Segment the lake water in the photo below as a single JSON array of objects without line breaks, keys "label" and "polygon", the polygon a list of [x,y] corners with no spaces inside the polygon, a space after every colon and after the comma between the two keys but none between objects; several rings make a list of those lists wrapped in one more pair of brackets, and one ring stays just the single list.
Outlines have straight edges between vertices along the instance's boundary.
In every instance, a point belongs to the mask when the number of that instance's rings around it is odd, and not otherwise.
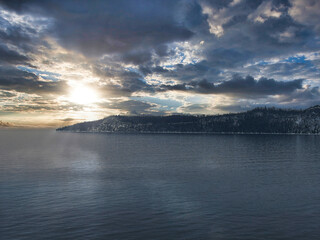
[{"label": "lake water", "polygon": [[167,240],[192,239],[265,239],[320,239],[320,136],[258,135],[205,135],[171,134],[101,134],[56,132],[52,130],[0,130],[0,238],[5,240],[42,239],[123,239],[152,240],[163,239]]}]

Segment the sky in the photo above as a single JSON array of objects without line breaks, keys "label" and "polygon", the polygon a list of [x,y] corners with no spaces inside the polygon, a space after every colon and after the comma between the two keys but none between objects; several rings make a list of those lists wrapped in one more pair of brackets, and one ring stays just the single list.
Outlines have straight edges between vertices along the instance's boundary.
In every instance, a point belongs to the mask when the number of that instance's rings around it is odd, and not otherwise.
[{"label": "sky", "polygon": [[108,1],[88,0],[50,0],[6,1],[0,0],[0,126],[56,127],[98,119],[111,115],[219,114],[245,111],[260,106],[301,109],[320,104],[320,0],[176,0],[112,0]]}]

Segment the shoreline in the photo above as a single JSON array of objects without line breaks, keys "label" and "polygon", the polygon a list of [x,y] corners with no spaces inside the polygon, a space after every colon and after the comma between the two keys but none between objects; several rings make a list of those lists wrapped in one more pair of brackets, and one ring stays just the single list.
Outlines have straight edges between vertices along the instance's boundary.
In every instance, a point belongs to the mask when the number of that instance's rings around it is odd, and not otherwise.
[{"label": "shoreline", "polygon": [[60,132],[79,133],[94,133],[115,134],[137,134],[135,135],[142,134],[182,134],[209,135],[303,135],[316,136],[320,136],[320,133],[278,133],[250,132],[169,132],[171,131],[165,132],[144,131],[138,132],[130,132],[106,131],[82,131],[62,130],[56,130],[56,132]]}]

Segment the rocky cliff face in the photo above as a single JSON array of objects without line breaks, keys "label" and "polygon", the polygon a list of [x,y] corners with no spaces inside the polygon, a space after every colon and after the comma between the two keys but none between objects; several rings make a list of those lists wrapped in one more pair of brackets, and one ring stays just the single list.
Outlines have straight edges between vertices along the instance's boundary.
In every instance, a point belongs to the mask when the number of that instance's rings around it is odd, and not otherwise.
[{"label": "rocky cliff face", "polygon": [[64,127],[57,129],[59,131],[92,132],[124,132],[131,133],[154,132],[190,132],[219,133],[291,133],[320,134],[320,106],[319,105],[303,110],[291,110],[272,108],[257,108],[247,112],[221,115],[182,115],[160,116],[112,116],[96,121],[90,122],[86,122]]}]

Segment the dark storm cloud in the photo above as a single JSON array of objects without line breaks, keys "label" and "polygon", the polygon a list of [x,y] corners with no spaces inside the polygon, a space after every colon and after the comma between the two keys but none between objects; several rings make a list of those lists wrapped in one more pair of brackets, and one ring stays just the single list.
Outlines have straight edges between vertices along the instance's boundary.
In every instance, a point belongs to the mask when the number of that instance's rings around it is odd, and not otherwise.
[{"label": "dark storm cloud", "polygon": [[[263,77],[259,79],[255,79],[251,76],[243,77],[239,75],[234,75],[231,80],[224,80],[220,81],[212,77],[219,75],[218,72],[213,72],[208,66],[208,62],[204,61],[197,64],[183,65],[177,65],[174,70],[169,70],[158,66],[149,68],[147,67],[140,67],[140,72],[125,71],[110,69],[96,69],[96,73],[101,77],[101,82],[112,77],[119,77],[117,82],[107,81],[98,88],[102,94],[109,97],[132,96],[132,94],[137,93],[143,94],[146,93],[153,93],[171,91],[192,92],[202,94],[222,94],[246,98],[259,98],[270,95],[283,95],[290,94],[295,91],[302,88],[303,79],[287,81],[276,81],[276,80]],[[150,73],[157,73],[167,78],[178,79],[182,83],[174,84],[151,84],[144,81],[143,75],[147,75]],[[203,79],[203,76],[209,76],[215,80],[213,82]]]},{"label": "dark storm cloud", "polygon": [[[196,34],[192,39],[194,43],[204,40],[202,55],[203,60],[198,63],[182,64],[171,66],[170,70],[164,68],[160,66],[140,66],[140,70],[145,76],[154,73],[179,82],[198,81],[201,79],[217,79],[221,81],[229,77],[231,73],[243,72],[243,65],[269,58],[294,54],[298,51],[315,51],[320,50],[320,46],[316,41],[317,36],[311,28],[301,22],[295,21],[288,12],[291,5],[289,1],[282,0],[272,1],[246,1],[244,0],[232,7],[232,1],[194,1],[187,6],[186,13],[193,12],[196,17],[190,16],[191,20],[185,17],[186,26],[190,27]],[[209,27],[210,17],[202,12],[203,6],[212,8],[216,18],[214,23],[219,26],[219,19],[227,19],[220,25],[223,29],[223,33],[219,38],[208,31]],[[259,70],[266,69],[262,74],[269,77],[269,73],[264,66],[256,66],[255,72],[247,72],[247,74],[259,74]],[[254,20],[260,15],[263,20],[260,22]],[[283,72],[282,77],[291,72]]]},{"label": "dark storm cloud", "polygon": [[234,76],[232,80],[221,82],[223,83],[217,84],[211,83],[206,80],[204,80],[197,82],[193,82],[175,85],[164,85],[161,87],[167,90],[186,91],[199,93],[204,94],[229,94],[233,96],[252,97],[257,97],[262,96],[284,94],[288,94],[293,92],[298,89],[302,89],[302,84],[303,80],[294,80],[285,82],[281,81],[277,81],[273,79],[261,78],[257,80],[250,76],[244,78],[240,76]]},{"label": "dark storm cloud", "polygon": [[123,53],[121,57],[120,55],[120,59],[124,62],[128,63],[132,63],[136,65],[145,63],[150,61],[152,57],[152,54],[150,50],[135,50],[124,54]]},{"label": "dark storm cloud", "polygon": [[[132,100],[127,100],[125,101],[118,101],[114,102],[106,103],[101,104],[101,108],[102,107],[110,109],[117,109],[124,113],[131,115],[147,114],[156,113],[151,109],[157,106],[154,104],[140,101]],[[162,113],[160,112],[162,111],[157,111],[158,114]]]},{"label": "dark storm cloud", "polygon": [[187,64],[185,65],[181,64],[177,64],[172,67],[174,68],[169,70],[159,66],[153,67],[144,66],[140,66],[139,70],[140,70],[142,74],[147,75],[151,74],[152,73],[159,74],[164,77],[169,79],[176,80],[184,82],[193,81],[198,79],[202,79],[205,77],[212,78],[217,76],[219,72],[216,67],[209,66],[209,65],[208,61],[203,61],[193,64]]},{"label": "dark storm cloud", "polygon": [[[207,16],[206,21],[198,21],[194,29],[210,29],[210,23],[216,27],[220,26],[222,31],[219,37],[212,33],[204,31],[196,32],[196,39],[205,41],[203,55],[206,59],[211,67],[222,69],[230,69],[243,66],[244,64],[270,57],[279,56],[287,54],[296,53],[297,49],[305,51],[319,49],[319,44],[315,43],[316,35],[311,28],[300,22],[295,21],[288,13],[290,5],[289,1],[246,1],[244,0],[233,6],[230,1],[199,1],[202,9],[205,7],[211,9],[212,15],[204,13],[203,15]],[[223,4],[217,4],[217,2],[223,2]],[[259,16],[261,20],[257,21]]]},{"label": "dark storm cloud", "polygon": [[0,44],[0,63],[18,64],[29,65],[28,61],[30,61],[30,58],[17,52],[10,49],[6,46],[2,44]]},{"label": "dark storm cloud", "polygon": [[99,85],[98,87],[92,86],[97,88],[101,95],[108,97],[113,97],[130,96],[136,92],[154,92],[154,86],[146,83],[143,76],[139,72],[133,71],[128,70],[116,65],[111,63],[106,66],[96,65],[92,66],[92,70],[95,75],[100,78]]},{"label": "dark storm cloud", "polygon": [[182,41],[191,37],[193,33],[175,20],[175,12],[177,5],[177,1],[150,1],[146,0],[128,1],[76,1],[62,1],[42,0],[40,1],[3,1],[3,4],[12,9],[23,12],[39,13],[54,18],[54,34],[65,47],[78,50],[90,56],[100,56],[106,53],[124,53],[124,59],[131,57],[126,53],[135,49],[144,48],[143,55],[147,56],[146,51],[150,51],[158,48],[161,44],[177,41]]},{"label": "dark storm cloud", "polygon": [[248,51],[240,49],[230,49],[220,48],[218,49],[214,49],[207,51],[207,59],[210,65],[215,67],[218,68],[231,68],[235,67],[240,66],[250,58],[251,58],[253,53],[250,51]]},{"label": "dark storm cloud", "polygon": [[[31,15],[27,16],[15,16],[10,19],[10,13],[1,11],[0,18],[0,42],[6,46],[10,45],[17,49],[25,54],[30,53],[36,53],[38,48],[46,43],[42,38],[45,36],[46,32],[44,31],[45,27],[49,22],[45,17],[38,20],[36,18],[41,16],[35,15],[35,20]],[[0,10],[4,10],[1,6],[1,2],[0,1]]]},{"label": "dark storm cloud", "polygon": [[155,92],[154,88],[155,86],[150,85],[146,83],[142,80],[137,78],[133,78],[131,79],[127,79],[123,81],[119,82],[119,84],[115,84],[109,83],[98,87],[98,91],[103,95],[107,97],[113,97],[130,96],[134,93],[142,92],[146,93],[147,92]]},{"label": "dark storm cloud", "polygon": [[6,66],[0,66],[0,88],[7,90],[15,90],[21,92],[40,94],[61,94],[65,92],[68,88],[67,84],[63,81],[51,82],[44,81],[40,79],[37,75],[19,69],[14,67]]},{"label": "dark storm cloud", "polygon": [[[251,60],[289,53],[299,48],[314,49],[314,35],[311,29],[300,21],[296,21],[289,13],[290,5],[289,1],[241,1],[233,5],[233,1],[151,1],[144,0],[128,1],[60,1],[46,0],[34,1],[2,1],[5,6],[20,12],[27,12],[52,17],[54,24],[50,34],[57,37],[61,44],[70,49],[76,49],[90,56],[100,56],[107,53],[113,53],[118,61],[136,64],[150,63],[152,54],[155,53],[160,57],[167,55],[168,53],[166,44],[174,41],[195,40],[206,40],[206,49],[204,55],[211,67],[218,68],[230,68],[241,65]],[[216,25],[221,25],[224,33],[218,38],[209,32],[210,22]],[[215,21],[211,20],[208,14],[203,12],[204,7],[212,9]],[[260,16],[263,22],[255,21]]]},{"label": "dark storm cloud", "polygon": [[137,78],[128,78],[124,80],[123,79],[119,82],[117,84],[113,83],[110,83],[104,84],[98,87],[98,91],[103,95],[107,97],[113,97],[130,96],[134,93],[139,92],[152,92],[154,91],[153,86],[150,85],[146,83],[141,79]]},{"label": "dark storm cloud", "polygon": [[213,66],[223,69],[229,69],[242,66],[253,61],[258,61],[266,58],[270,58],[283,55],[294,54],[296,53],[298,49],[305,51],[312,51],[320,49],[314,40],[315,36],[308,28],[300,24],[295,23],[291,18],[285,15],[281,17],[268,19],[261,23],[252,22],[246,18],[244,22],[237,21],[232,25],[228,26],[224,29],[224,33],[220,38],[209,43],[204,54],[208,62]]},{"label": "dark storm cloud", "polygon": [[31,28],[18,26],[0,17],[0,22],[4,27],[5,25],[5,30],[3,29],[0,30],[0,38],[2,42],[10,43],[23,49],[30,50],[30,45],[34,39],[35,41],[37,40],[32,38],[32,34],[35,34],[35,31]]}]

